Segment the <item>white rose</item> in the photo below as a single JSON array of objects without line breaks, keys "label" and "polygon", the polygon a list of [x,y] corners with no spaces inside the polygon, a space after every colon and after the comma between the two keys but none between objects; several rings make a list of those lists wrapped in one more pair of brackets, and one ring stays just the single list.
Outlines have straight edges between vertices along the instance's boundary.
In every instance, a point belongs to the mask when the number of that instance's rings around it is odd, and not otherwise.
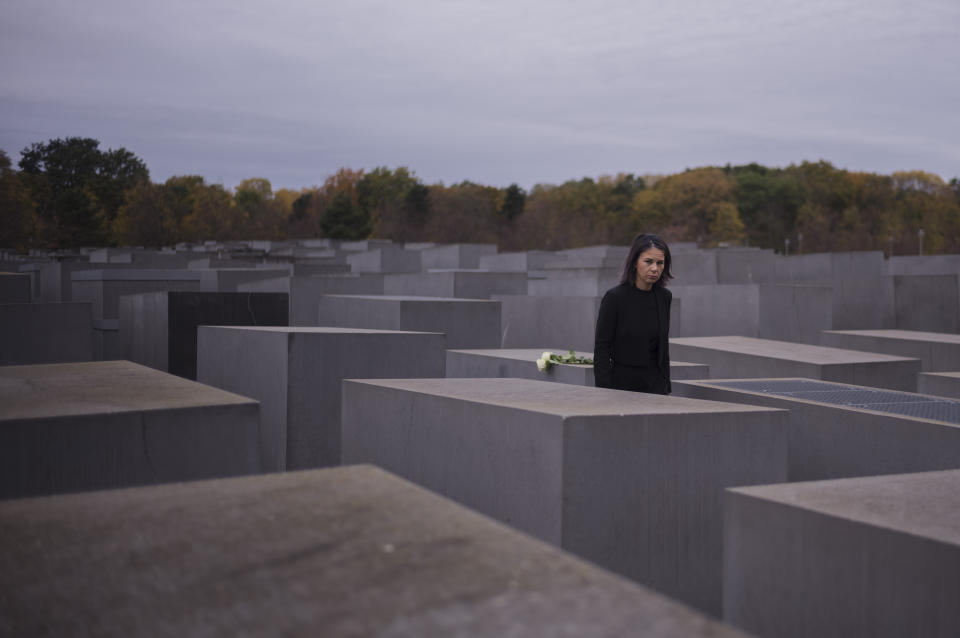
[{"label": "white rose", "polygon": [[542,359],[546,361],[550,361],[550,360],[552,353],[548,351],[544,351],[541,356]]},{"label": "white rose", "polygon": [[546,371],[548,366],[548,362],[542,358],[538,359],[537,359],[536,363],[537,367],[540,372],[544,372]]}]

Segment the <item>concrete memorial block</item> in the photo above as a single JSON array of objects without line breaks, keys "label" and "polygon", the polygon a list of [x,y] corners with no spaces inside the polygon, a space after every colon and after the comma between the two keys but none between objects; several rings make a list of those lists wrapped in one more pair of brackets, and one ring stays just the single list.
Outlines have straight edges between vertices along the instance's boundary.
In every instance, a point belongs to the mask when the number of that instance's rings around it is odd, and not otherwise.
[{"label": "concrete memorial block", "polygon": [[786,475],[786,411],[520,379],[345,380],[343,390],[343,463],[373,463],[591,561],[716,615],[720,610],[720,500],[723,487],[783,481]]},{"label": "concrete memorial block", "polygon": [[671,245],[672,271],[685,286],[694,285],[714,285],[718,283],[717,262],[714,252],[710,251],[676,251],[674,245]]},{"label": "concrete memorial block", "polygon": [[768,339],[790,341],[813,344],[819,344],[821,331],[834,325],[833,287],[809,284],[764,284],[759,286],[758,337]]},{"label": "concrete memorial block", "polygon": [[531,278],[527,282],[527,294],[535,296],[562,297],[566,296],[575,297],[602,297],[611,288],[617,285],[619,281],[619,273],[613,272],[608,274],[583,277]]},{"label": "concrete memorial block", "polygon": [[822,331],[821,336],[821,344],[827,346],[916,358],[921,361],[921,371],[951,371],[960,370],[960,335],[956,334],[903,330],[849,330],[847,331]]},{"label": "concrete memorial block", "polygon": [[496,254],[498,250],[496,244],[475,244],[463,243],[461,244],[438,245],[424,248],[420,251],[422,258],[422,266],[423,270],[436,269],[478,269],[481,257]]},{"label": "concrete memorial block", "polygon": [[472,299],[489,299],[495,294],[527,294],[527,277],[526,273],[454,270],[446,271],[438,271],[404,274],[384,274],[383,294],[390,295],[413,296],[446,297]]},{"label": "concrete memorial block", "polygon": [[197,363],[197,329],[201,325],[286,326],[288,322],[288,295],[283,293],[195,292],[157,292],[123,296],[120,301],[120,341],[122,358],[189,379],[196,379]]},{"label": "concrete memorial block", "polygon": [[31,300],[31,275],[27,273],[18,273],[0,272],[0,303],[29,303]]},{"label": "concrete memorial block", "polygon": [[951,255],[901,256],[894,256],[887,261],[887,275],[935,275],[960,274],[960,255]]},{"label": "concrete memorial block", "polygon": [[360,274],[317,276],[298,276],[267,280],[238,285],[240,292],[285,292],[289,294],[289,308],[290,326],[318,326],[318,304],[322,295],[335,294],[362,295],[383,295],[383,274],[364,273]]},{"label": "concrete memorial block", "polygon": [[918,392],[925,394],[947,397],[960,398],[960,372],[939,372],[937,373],[930,372],[926,373],[920,373],[918,377]]},{"label": "concrete memorial block", "polygon": [[891,277],[871,277],[858,279],[837,278],[831,282],[833,293],[833,318],[832,329],[889,329],[895,327],[894,306],[894,285]]},{"label": "concrete memorial block", "polygon": [[755,248],[723,248],[713,251],[716,260],[717,284],[765,283],[775,282],[775,267],[774,263],[777,257],[772,250]]},{"label": "concrete memorial block", "polygon": [[240,285],[251,282],[288,276],[290,272],[286,269],[275,268],[271,269],[250,267],[251,268],[207,269],[193,269],[200,273],[200,292],[238,292]]},{"label": "concrete memorial block", "polygon": [[913,330],[934,332],[955,333],[960,332],[960,275],[945,275],[894,276],[895,314],[895,328],[903,330]]},{"label": "concrete memorial block", "polygon": [[851,280],[870,279],[886,274],[886,268],[883,252],[879,251],[855,251],[851,252],[818,253],[781,257],[775,260],[776,282],[830,282],[844,279]]},{"label": "concrete memorial block", "polygon": [[30,301],[38,301],[41,297],[41,276],[42,263],[26,263],[19,265],[17,272],[28,275],[30,282]]},{"label": "concrete memorial block", "polygon": [[318,321],[320,326],[339,326],[343,327],[409,331],[441,332],[446,334],[446,348],[492,348],[499,347],[501,340],[500,302],[487,300],[442,298],[438,297],[339,295],[323,295],[318,304]]},{"label": "concrete memorial block", "polygon": [[715,337],[692,337],[670,338],[670,354],[673,359],[709,364],[713,378],[757,378],[802,377],[881,388],[909,391],[916,391],[916,376],[920,369],[920,361],[916,359],[803,344],[738,336],[719,336]]},{"label": "concrete memorial block", "polygon": [[258,404],[252,400],[124,361],[0,367],[0,499],[257,473],[261,469],[257,447]]},{"label": "concrete memorial block", "polygon": [[960,634],[960,470],[732,489],[726,492],[724,504],[724,619],[757,635],[796,638],[833,636],[874,638],[914,636],[948,637]]},{"label": "concrete memorial block", "polygon": [[82,633],[101,636],[173,635],[392,636],[624,636],[638,633],[655,638],[732,638],[743,635],[730,627],[370,466],[361,466],[5,502],[0,504],[0,532],[8,545],[0,558],[0,634],[35,635],[40,627],[52,636]]},{"label": "concrete memorial block", "polygon": [[20,365],[49,363],[91,361],[94,356],[91,308],[89,303],[20,303],[16,304],[0,304],[0,365]]},{"label": "concrete memorial block", "polygon": [[[567,364],[553,365],[544,372],[539,372],[535,362],[545,350],[558,354],[568,354],[570,349],[546,348],[511,349],[447,350],[446,361],[446,378],[524,378],[545,381],[549,381],[594,387],[595,382],[592,364]],[[709,378],[709,366],[682,362],[672,361],[670,367],[671,379],[702,379]],[[578,357],[592,358],[592,351],[574,351]]]},{"label": "concrete memorial block", "polygon": [[563,344],[569,349],[593,351],[595,326],[601,298],[595,297],[512,295],[496,295],[492,297],[501,303],[502,342],[501,347],[510,348],[536,347],[543,343]]},{"label": "concrete memorial block", "polygon": [[759,325],[760,291],[758,284],[728,284],[723,286],[715,285],[670,285],[675,304],[678,300],[682,303],[682,313],[670,313],[679,315],[679,330],[671,330],[671,336],[715,336],[727,334],[734,334],[754,337],[759,334]]},{"label": "concrete memorial block", "polygon": [[859,386],[794,378],[790,379],[717,379],[693,381],[679,381],[673,384],[673,394],[706,400],[723,401],[790,410],[788,480],[799,481],[960,468],[960,401],[906,392],[897,392]]},{"label": "concrete memorial block", "polygon": [[347,261],[353,273],[398,273],[421,272],[421,251],[405,250],[401,247],[396,245],[390,245],[367,251],[349,254]]},{"label": "concrete memorial block", "polygon": [[257,399],[261,404],[260,450],[265,472],[339,465],[341,456],[340,441],[341,384],[344,378],[405,377],[443,377],[445,361],[445,339],[443,334],[337,328],[232,327],[201,326],[198,333],[197,377],[201,382]]},{"label": "concrete memorial block", "polygon": [[72,273],[72,300],[92,302],[93,320],[106,319],[119,319],[119,296],[145,292],[164,291],[199,291],[201,275],[199,271],[181,270],[157,270],[117,269],[115,270],[92,270],[76,271]]},{"label": "concrete memorial block", "polygon": [[499,253],[480,255],[478,268],[485,270],[501,272],[527,272],[542,269],[548,261],[556,261],[556,253],[545,251],[528,251],[522,252]]}]

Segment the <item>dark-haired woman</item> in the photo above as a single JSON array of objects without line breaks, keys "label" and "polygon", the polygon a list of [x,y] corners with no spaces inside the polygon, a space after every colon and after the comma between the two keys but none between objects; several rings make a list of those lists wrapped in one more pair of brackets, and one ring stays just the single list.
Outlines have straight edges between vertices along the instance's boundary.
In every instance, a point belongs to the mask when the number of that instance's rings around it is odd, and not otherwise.
[{"label": "dark-haired woman", "polygon": [[672,277],[670,251],[665,241],[656,235],[642,234],[635,237],[623,268],[620,284],[607,292],[601,302],[596,327],[594,357],[595,385],[601,387],[660,394],[671,393],[668,343],[672,294],[664,285]]}]

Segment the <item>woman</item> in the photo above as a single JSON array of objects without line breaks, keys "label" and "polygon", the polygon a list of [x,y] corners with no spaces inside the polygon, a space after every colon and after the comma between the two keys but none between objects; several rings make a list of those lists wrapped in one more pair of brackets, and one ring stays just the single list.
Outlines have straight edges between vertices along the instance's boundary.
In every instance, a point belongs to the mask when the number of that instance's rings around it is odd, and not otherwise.
[{"label": "woman", "polygon": [[601,387],[661,394],[671,393],[668,343],[672,294],[664,285],[672,278],[670,250],[665,241],[656,235],[642,234],[635,237],[623,268],[620,284],[607,292],[601,302],[596,326],[594,358],[595,385]]}]

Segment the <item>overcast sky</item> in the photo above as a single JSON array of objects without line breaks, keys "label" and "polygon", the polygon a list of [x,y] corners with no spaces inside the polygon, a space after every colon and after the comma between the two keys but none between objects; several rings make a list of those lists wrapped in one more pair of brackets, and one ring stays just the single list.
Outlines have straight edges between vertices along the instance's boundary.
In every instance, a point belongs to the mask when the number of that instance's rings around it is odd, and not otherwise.
[{"label": "overcast sky", "polygon": [[58,137],[79,136],[100,139],[102,149],[124,147],[145,160],[154,181],[189,173],[232,187],[245,177],[266,177],[275,188],[317,185],[339,168],[409,167],[427,183],[470,181],[493,185],[552,183],[621,172],[667,174],[698,166],[757,162],[773,167],[822,158],[842,168],[885,173],[919,168],[949,179],[960,175],[960,0],[810,0],[534,1],[512,0],[301,1],[201,0],[0,0],[0,147],[16,162],[24,146]]}]

